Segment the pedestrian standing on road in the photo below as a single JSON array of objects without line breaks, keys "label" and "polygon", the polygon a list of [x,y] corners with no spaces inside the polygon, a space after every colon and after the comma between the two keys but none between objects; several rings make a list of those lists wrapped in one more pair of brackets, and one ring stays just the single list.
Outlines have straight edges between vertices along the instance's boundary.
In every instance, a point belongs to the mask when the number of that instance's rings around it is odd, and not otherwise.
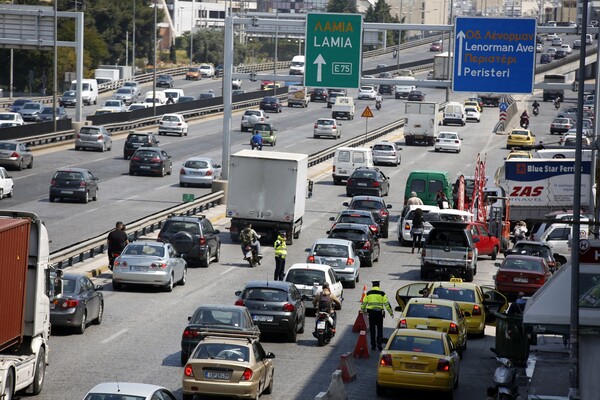
[{"label": "pedestrian standing on road", "polygon": [[115,229],[108,234],[107,241],[109,264],[110,271],[113,269],[115,259],[119,256],[128,243],[128,238],[126,233],[124,230],[124,226],[123,222],[119,221],[115,225]]},{"label": "pedestrian standing on road", "polygon": [[422,200],[418,197],[416,192],[412,191],[411,193],[411,197],[407,200],[406,204],[407,206],[414,205],[424,205]]},{"label": "pedestrian standing on road", "polygon": [[286,237],[286,232],[282,230],[279,234],[274,244],[275,260],[275,267],[274,280],[284,281],[283,280],[285,272],[285,259],[287,254]]},{"label": "pedestrian standing on road", "polygon": [[421,208],[417,208],[414,213],[412,224],[411,232],[412,236],[412,249],[411,253],[414,253],[415,249],[415,245],[416,245],[418,253],[421,249],[421,245],[424,229],[423,212]]},{"label": "pedestrian standing on road", "polygon": [[371,347],[372,352],[377,348],[381,351],[383,349],[382,345],[383,337],[383,321],[386,309],[393,319],[393,311],[385,293],[380,288],[380,281],[372,281],[373,286],[371,290],[369,290],[363,300],[361,307],[361,312],[367,312],[369,319],[369,324]]}]

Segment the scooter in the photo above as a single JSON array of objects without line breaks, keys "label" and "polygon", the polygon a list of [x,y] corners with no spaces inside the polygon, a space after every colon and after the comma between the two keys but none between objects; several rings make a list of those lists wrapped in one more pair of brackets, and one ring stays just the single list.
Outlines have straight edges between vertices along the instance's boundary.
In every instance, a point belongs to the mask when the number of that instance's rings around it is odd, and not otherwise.
[{"label": "scooter", "polygon": [[380,110],[382,106],[381,102],[382,103],[381,101],[376,101],[376,109],[379,110]]},{"label": "scooter", "polygon": [[534,107],[532,112],[534,116],[538,116],[539,112],[539,108],[538,107]]},{"label": "scooter", "polygon": [[262,143],[259,143],[251,142],[251,149],[253,150],[258,149],[256,150],[262,151],[262,147],[263,147]]},{"label": "scooter", "polygon": [[555,101],[554,104],[555,109],[558,110],[560,107],[560,103],[559,101]]},{"label": "scooter", "polygon": [[393,58],[396,59],[398,54],[397,50],[394,50],[393,53]]},{"label": "scooter", "polygon": [[[494,373],[494,385],[496,389],[496,400],[520,400],[521,398],[518,392],[518,373],[517,369],[509,359],[502,357],[496,357],[496,359],[500,364],[496,369]],[[496,349],[492,348],[490,350],[496,354]]]},{"label": "scooter", "polygon": [[244,250],[244,259],[248,261],[250,268],[253,268],[260,264],[262,257],[256,250],[256,248],[250,245],[246,245],[245,249]]},{"label": "scooter", "polygon": [[335,335],[333,328],[329,320],[331,315],[327,312],[319,311],[316,317],[316,325],[315,330],[313,334],[318,341],[318,346],[321,347],[329,343]]},{"label": "scooter", "polygon": [[526,129],[528,128],[529,123],[529,119],[527,118],[521,118],[520,120],[520,124],[521,128]]}]

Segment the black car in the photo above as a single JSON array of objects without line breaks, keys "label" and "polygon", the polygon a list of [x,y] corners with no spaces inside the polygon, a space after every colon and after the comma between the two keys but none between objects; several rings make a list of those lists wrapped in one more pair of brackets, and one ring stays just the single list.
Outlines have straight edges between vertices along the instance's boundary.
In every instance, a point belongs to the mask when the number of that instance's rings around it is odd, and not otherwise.
[{"label": "black car", "polygon": [[246,284],[244,289],[235,293],[238,298],[234,304],[246,307],[252,316],[253,321],[259,328],[261,333],[284,333],[289,342],[296,342],[298,332],[303,334],[305,327],[305,306],[301,294],[292,282],[270,281],[252,281]]},{"label": "black car", "polygon": [[143,147],[157,147],[159,143],[156,137],[153,133],[143,132],[131,132],[127,137],[124,146],[124,159],[129,159],[135,152],[138,148]]},{"label": "black car", "polygon": [[385,84],[380,84],[378,89],[378,93],[382,95],[385,94],[394,94],[395,90],[395,85]]},{"label": "black car", "polygon": [[218,64],[215,68],[215,77],[222,77],[224,73],[224,69],[223,64]]},{"label": "black car", "polygon": [[555,53],[555,54],[554,58],[558,60],[558,59],[562,59],[567,57],[567,55],[568,55],[566,51],[561,49],[558,49]]},{"label": "black car", "polygon": [[335,104],[337,96],[343,96],[345,95],[339,92],[331,92],[328,94],[327,103],[327,107],[330,108]]},{"label": "black car", "polygon": [[72,90],[68,90],[63,93],[61,97],[59,97],[59,106],[63,107],[72,106],[76,106],[76,91]]},{"label": "black car", "polygon": [[272,96],[269,96],[265,97],[261,100],[259,105],[259,109],[265,111],[272,111],[278,113],[282,112],[282,104],[279,98]]},{"label": "black car", "polygon": [[368,225],[371,230],[377,235],[379,236],[380,228],[372,213],[370,211],[362,210],[358,210],[348,209],[342,211],[335,217],[330,217],[330,221],[333,221],[332,229],[337,223],[354,223]]},{"label": "black car", "polygon": [[183,257],[189,265],[195,265],[203,267],[208,267],[211,261],[219,262],[220,256],[221,243],[220,236],[220,231],[214,228],[211,222],[203,215],[197,216],[170,216],[164,223],[158,235],[158,240],[171,243],[177,248],[180,242],[190,241],[194,244],[191,249],[185,253]]},{"label": "black car", "polygon": [[392,208],[392,206],[386,204],[382,197],[368,196],[354,196],[350,202],[345,202],[342,204],[349,209],[358,210],[366,210],[372,212],[373,215],[380,227],[381,237],[387,238],[389,233],[389,213],[388,209]]},{"label": "black car", "polygon": [[328,93],[326,89],[324,88],[316,88],[312,90],[311,95],[310,101],[313,102],[318,101],[327,102],[328,97]]},{"label": "black car", "polygon": [[337,223],[328,233],[328,238],[349,240],[353,243],[361,262],[361,267],[371,267],[373,263],[378,261],[380,253],[380,246],[378,237],[371,230],[368,225],[351,223]]},{"label": "black car", "polygon": [[388,177],[381,171],[377,168],[359,167],[352,174],[348,179],[346,185],[346,193],[349,197],[360,194],[377,196],[379,197],[384,196],[389,194],[390,185]]},{"label": "black car", "polygon": [[180,96],[177,102],[180,103],[195,101],[197,99],[193,96]]},{"label": "black car", "polygon": [[[53,107],[44,107],[41,112],[39,116],[40,121],[52,121],[53,117]],[[68,119],[68,115],[64,107],[60,106],[56,108],[56,112],[55,114],[56,120],[61,120]]]},{"label": "black car", "polygon": [[54,299],[50,305],[50,323],[53,328],[57,326],[73,327],[77,333],[83,334],[89,321],[96,325],[100,325],[102,321],[104,308],[103,294],[99,291],[103,289],[101,285],[95,286],[88,277],[76,274],[66,273],[60,278],[62,282],[63,292],[62,297]]},{"label": "black car", "polygon": [[130,161],[129,172],[130,175],[141,174],[156,174],[162,177],[166,175],[170,175],[172,171],[172,160],[165,150],[155,147],[144,147],[136,150],[132,156]]},{"label": "black car", "polygon": [[544,64],[551,63],[552,61],[552,56],[549,54],[545,53],[540,56],[540,64]]},{"label": "black car", "polygon": [[49,193],[49,201],[53,202],[57,199],[76,199],[88,204],[90,199],[96,201],[98,194],[98,178],[92,174],[90,170],[79,168],[69,168],[56,171],[51,181]]},{"label": "black car", "polygon": [[505,251],[505,257],[512,254],[521,255],[527,255],[544,258],[552,271],[553,272],[559,269],[562,264],[555,259],[552,249],[549,244],[542,242],[526,240],[520,240],[512,248]]},{"label": "black car", "polygon": [[390,79],[394,78],[392,73],[388,71],[389,72],[382,72],[377,75],[377,78]]},{"label": "black car", "polygon": [[246,307],[226,305],[216,305],[206,304],[197,308],[192,316],[188,317],[188,323],[182,334],[181,345],[181,364],[185,365],[190,355],[198,343],[204,339],[207,335],[216,335],[223,334],[228,336],[237,334],[244,335],[252,334],[257,335],[261,332],[252,320],[252,317]]},{"label": "black car", "polygon": [[170,75],[161,75],[157,77],[156,82],[156,87],[160,87],[173,88],[174,86],[174,80],[172,76]]},{"label": "black car", "polygon": [[425,100],[425,96],[423,92],[415,90],[414,90],[410,92],[408,96],[408,101],[423,101]]}]

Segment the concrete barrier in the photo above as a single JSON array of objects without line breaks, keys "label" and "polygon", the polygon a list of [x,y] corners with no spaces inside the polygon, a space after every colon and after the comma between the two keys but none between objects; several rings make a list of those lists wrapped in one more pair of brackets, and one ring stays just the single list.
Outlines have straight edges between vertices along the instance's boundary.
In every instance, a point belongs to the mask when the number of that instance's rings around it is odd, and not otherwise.
[{"label": "concrete barrier", "polygon": [[330,384],[326,392],[320,392],[315,398],[315,400],[347,400],[348,396],[342,379],[342,370],[336,370],[332,375],[332,379]]},{"label": "concrete barrier", "polygon": [[228,181],[226,180],[213,180],[212,189],[212,193],[218,192],[222,190],[224,194],[223,200],[221,204],[225,204],[226,202],[227,197]]}]

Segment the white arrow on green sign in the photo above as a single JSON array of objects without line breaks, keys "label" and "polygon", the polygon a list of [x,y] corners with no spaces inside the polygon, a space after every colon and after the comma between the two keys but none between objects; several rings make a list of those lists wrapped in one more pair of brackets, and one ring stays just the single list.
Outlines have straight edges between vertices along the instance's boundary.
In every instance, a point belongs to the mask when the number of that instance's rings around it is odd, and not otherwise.
[{"label": "white arrow on green sign", "polygon": [[335,88],[359,88],[360,80],[362,56],[362,16],[359,14],[307,13],[306,28],[305,67],[304,82],[305,86]]}]

